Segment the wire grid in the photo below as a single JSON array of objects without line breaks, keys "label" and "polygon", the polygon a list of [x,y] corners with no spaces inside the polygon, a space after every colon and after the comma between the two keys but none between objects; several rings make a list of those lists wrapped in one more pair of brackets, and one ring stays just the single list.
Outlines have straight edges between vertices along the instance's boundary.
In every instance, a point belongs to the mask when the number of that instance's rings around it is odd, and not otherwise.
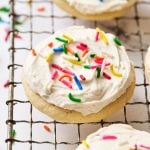
[{"label": "wire grid", "polygon": [[[126,16],[119,18],[109,22],[86,21],[82,21],[74,17],[69,16],[68,14],[62,13],[62,15],[53,11],[58,9],[51,1],[45,0],[33,0],[29,6],[29,14],[16,14],[15,9],[16,5],[19,4],[25,5],[26,1],[24,0],[10,0],[11,12],[10,11],[11,26],[10,35],[11,45],[9,49],[10,59],[10,64],[8,67],[9,71],[9,75],[10,84],[9,88],[8,99],[6,103],[8,106],[8,120],[6,121],[8,128],[8,136],[6,140],[8,150],[12,150],[13,149],[18,150],[13,146],[17,143],[21,144],[22,149],[26,150],[39,149],[34,147],[34,144],[40,145],[45,144],[52,145],[49,149],[54,150],[63,150],[63,148],[60,148],[59,145],[74,145],[74,148],[68,148],[64,146],[64,150],[74,150],[81,141],[83,137],[81,137],[82,129],[86,132],[95,125],[99,125],[97,129],[104,126],[115,123],[124,123],[131,124],[137,128],[141,128],[145,130],[150,131],[150,98],[148,85],[144,73],[144,57],[146,49],[148,42],[146,43],[143,42],[144,37],[150,37],[150,32],[144,31],[145,26],[142,26],[142,21],[150,21],[150,16],[142,16],[140,13],[140,6],[144,5],[150,8],[150,1],[142,0],[130,11],[135,13],[134,14],[130,13],[130,16]],[[15,78],[16,70],[22,68],[22,64],[17,63],[16,54],[22,52],[31,50],[33,45],[33,34],[39,35],[44,33],[49,35],[55,32],[55,19],[62,20],[59,22],[65,24],[61,26],[68,26],[67,22],[62,22],[66,19],[70,19],[73,23],[72,25],[82,24],[88,26],[96,27],[101,25],[104,29],[114,33],[124,42],[127,47],[127,51],[135,63],[135,69],[138,74],[136,85],[136,91],[137,91],[134,95],[133,100],[124,107],[119,113],[120,113],[118,118],[114,115],[113,119],[106,119],[96,123],[82,124],[75,124],[77,132],[77,141],[63,141],[58,140],[58,135],[62,134],[60,130],[58,132],[58,126],[65,125],[65,126],[70,125],[65,123],[61,123],[51,120],[34,120],[33,111],[34,109],[28,100],[20,99],[15,98],[15,88],[21,88],[21,82]],[[16,47],[15,36],[15,32],[14,24],[16,15],[27,17],[30,19],[29,24],[29,31],[18,31],[18,33],[23,34],[28,34],[29,36],[30,43],[29,47]],[[53,129],[54,139],[53,141],[47,140],[48,141],[43,140],[43,141],[33,139],[33,129],[35,125],[40,124],[53,124]],[[19,137],[12,137],[11,131],[13,130],[16,125],[21,123],[29,125],[29,138],[24,140],[19,139]],[[34,29],[33,24],[33,19],[37,17],[39,18],[43,18],[46,20],[50,20],[51,24],[50,26],[51,32],[43,30],[39,32]],[[30,116],[29,121],[22,117],[20,120],[14,119],[15,111],[15,106],[19,104],[28,105]],[[44,3],[51,8],[51,13],[47,15],[40,15],[42,14],[34,15],[33,12],[33,4],[40,4]],[[133,27],[130,33],[127,31],[125,25],[121,28],[119,24],[124,24],[124,20],[125,21],[130,24],[131,23]],[[29,144],[28,148],[23,147],[25,143]],[[109,27],[110,22],[114,25]],[[137,93],[141,93],[137,97],[136,96]],[[135,112],[131,109],[135,108]],[[87,128],[86,125],[91,125]],[[46,149],[43,145],[42,148]],[[135,25],[137,29],[135,31]],[[65,132],[69,135],[70,133]]]}]

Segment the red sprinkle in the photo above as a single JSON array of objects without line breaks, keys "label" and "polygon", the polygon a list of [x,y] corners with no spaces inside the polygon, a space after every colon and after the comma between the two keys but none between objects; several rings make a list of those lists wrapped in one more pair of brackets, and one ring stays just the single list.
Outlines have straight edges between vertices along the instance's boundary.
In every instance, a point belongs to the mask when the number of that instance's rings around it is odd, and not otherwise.
[{"label": "red sprinkle", "polygon": [[46,125],[43,126],[43,127],[47,132],[51,132],[51,129]]},{"label": "red sprinkle", "polygon": [[8,79],[4,84],[3,87],[6,88],[8,87],[10,82],[9,81]]},{"label": "red sprinkle", "polygon": [[107,79],[110,80],[111,78],[112,77],[107,74],[108,73],[103,72],[103,76]]},{"label": "red sprinkle", "polygon": [[98,41],[99,37],[99,32],[97,32],[96,35],[95,40]]},{"label": "red sprinkle", "polygon": [[50,42],[48,45],[50,48],[53,47],[53,42]]},{"label": "red sprinkle", "polygon": [[105,135],[101,138],[104,140],[116,140],[118,138],[116,136],[110,135]]},{"label": "red sprinkle", "polygon": [[41,12],[45,11],[45,7],[43,6],[41,6],[37,8],[37,11]]},{"label": "red sprinkle", "polygon": [[86,49],[88,47],[87,44],[81,43],[80,42],[80,46],[84,47]]},{"label": "red sprinkle", "polygon": [[80,77],[82,80],[86,80],[86,78],[82,75],[80,75]]},{"label": "red sprinkle", "polygon": [[87,49],[85,47],[81,45],[77,45],[76,48],[83,51]]}]

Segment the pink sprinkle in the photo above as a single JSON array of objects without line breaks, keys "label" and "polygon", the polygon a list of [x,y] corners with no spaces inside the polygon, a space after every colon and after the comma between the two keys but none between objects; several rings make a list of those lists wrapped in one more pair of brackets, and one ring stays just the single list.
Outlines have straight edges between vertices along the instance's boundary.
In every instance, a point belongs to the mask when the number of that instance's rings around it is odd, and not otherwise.
[{"label": "pink sprinkle", "polygon": [[8,39],[9,38],[9,34],[10,34],[8,29],[6,27],[5,30],[6,33],[4,39],[6,43]]},{"label": "pink sprinkle", "polygon": [[111,78],[107,73],[103,72],[103,75],[106,79],[110,80]]},{"label": "pink sprinkle", "polygon": [[71,71],[63,69],[62,67],[56,64],[52,64],[51,66],[56,69],[57,69],[62,72],[65,73],[73,75],[75,74],[71,72]]},{"label": "pink sprinkle", "polygon": [[95,40],[98,41],[99,37],[99,32],[97,32],[96,35]]},{"label": "pink sprinkle", "polygon": [[141,147],[147,149],[145,150],[150,150],[150,146],[146,146],[141,144],[142,145],[138,145]]},{"label": "pink sprinkle", "polygon": [[116,140],[118,138],[116,136],[110,135],[105,135],[101,138],[104,140]]},{"label": "pink sprinkle", "polygon": [[86,48],[81,45],[77,45],[76,48],[80,50],[84,51]]},{"label": "pink sprinkle", "polygon": [[62,83],[71,89],[72,89],[72,86],[68,81],[64,80],[60,80]]},{"label": "pink sprinkle", "polygon": [[45,11],[45,7],[43,6],[41,6],[37,8],[37,11],[41,12]]},{"label": "pink sprinkle", "polygon": [[80,77],[82,80],[86,80],[86,78],[82,75],[80,75]]},{"label": "pink sprinkle", "polygon": [[74,75],[74,73],[68,70],[62,69],[61,71],[64,73],[71,74],[69,75]]},{"label": "pink sprinkle", "polygon": [[4,84],[3,87],[6,88],[8,87],[10,82],[9,81],[8,79]]},{"label": "pink sprinkle", "polygon": [[52,81],[53,80],[57,77],[58,73],[58,71],[55,71],[51,76]]},{"label": "pink sprinkle", "polygon": [[15,34],[15,38],[22,39],[22,38],[19,34]]},{"label": "pink sprinkle", "polygon": [[[100,67],[101,69],[102,65],[103,64],[98,64],[100,65],[92,66],[91,65],[90,69],[97,69],[95,68]],[[106,63],[105,66],[109,66],[110,64],[111,63]]]},{"label": "pink sprinkle", "polygon": [[84,47],[86,49],[88,47],[87,44],[81,43],[80,42],[80,46]]}]

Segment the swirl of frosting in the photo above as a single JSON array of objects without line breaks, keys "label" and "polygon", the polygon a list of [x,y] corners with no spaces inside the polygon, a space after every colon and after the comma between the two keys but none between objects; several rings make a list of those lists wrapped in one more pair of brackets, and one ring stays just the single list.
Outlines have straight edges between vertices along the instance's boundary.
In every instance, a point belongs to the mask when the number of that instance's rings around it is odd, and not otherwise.
[{"label": "swirl of frosting", "polygon": [[128,1],[129,0],[67,0],[67,1],[70,5],[74,7],[80,12],[86,14],[93,14],[106,12],[110,12],[118,10],[122,8],[122,6],[126,5]]},{"label": "swirl of frosting", "polygon": [[118,39],[114,35],[107,33],[107,34],[97,28],[97,30],[83,27],[74,26],[57,32],[49,38],[42,42],[32,50],[28,57],[24,67],[24,71],[28,85],[33,91],[41,96],[44,100],[48,102],[64,109],[73,110],[81,113],[85,115],[98,112],[107,105],[114,101],[122,95],[130,85],[133,80],[133,75],[131,69],[131,64],[124,47]]},{"label": "swirl of frosting", "polygon": [[82,143],[76,150],[116,150],[150,150],[150,134],[146,132],[137,130],[133,128],[129,125],[121,124],[115,124],[99,129],[98,131],[88,136],[87,139],[82,142]]}]

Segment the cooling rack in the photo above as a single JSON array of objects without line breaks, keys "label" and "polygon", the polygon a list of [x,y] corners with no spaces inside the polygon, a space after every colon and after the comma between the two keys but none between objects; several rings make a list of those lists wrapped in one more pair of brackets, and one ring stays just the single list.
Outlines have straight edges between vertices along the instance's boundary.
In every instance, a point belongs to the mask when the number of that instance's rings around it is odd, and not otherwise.
[{"label": "cooling rack", "polygon": [[[11,23],[10,32],[10,38],[11,44],[9,49],[10,63],[8,67],[9,71],[9,85],[8,100],[5,102],[8,106],[8,118],[6,122],[8,129],[8,136],[6,140],[8,150],[16,150],[20,149],[27,150],[74,150],[81,141],[89,134],[101,127],[116,123],[124,123],[131,124],[134,128],[145,130],[150,132],[150,89],[147,83],[144,72],[144,56],[150,40],[150,0],[140,0],[137,5],[130,10],[124,17],[115,19],[110,21],[96,22],[98,21],[85,21],[69,15],[58,8],[50,0],[34,0],[29,3],[25,0],[10,0],[10,5],[11,9],[10,16]],[[117,35],[125,45],[128,53],[135,66],[136,78],[136,88],[132,100],[122,109],[108,118],[97,123],[79,124],[69,124],[56,122],[38,111],[30,104],[23,91],[21,80],[21,72],[23,63],[25,58],[34,45],[35,45],[41,40],[49,36],[57,30],[72,25],[82,25],[94,28],[99,26],[107,32],[111,32]],[[20,27],[18,31],[15,30],[15,19],[18,17],[22,17],[26,18],[25,24]],[[48,125],[51,129],[51,133],[47,133],[42,128],[44,124]],[[21,35],[23,40],[15,40],[15,34],[16,32]],[[41,13],[37,11],[37,7],[44,7],[45,11]],[[14,129],[16,132],[16,136],[11,135]]]}]

